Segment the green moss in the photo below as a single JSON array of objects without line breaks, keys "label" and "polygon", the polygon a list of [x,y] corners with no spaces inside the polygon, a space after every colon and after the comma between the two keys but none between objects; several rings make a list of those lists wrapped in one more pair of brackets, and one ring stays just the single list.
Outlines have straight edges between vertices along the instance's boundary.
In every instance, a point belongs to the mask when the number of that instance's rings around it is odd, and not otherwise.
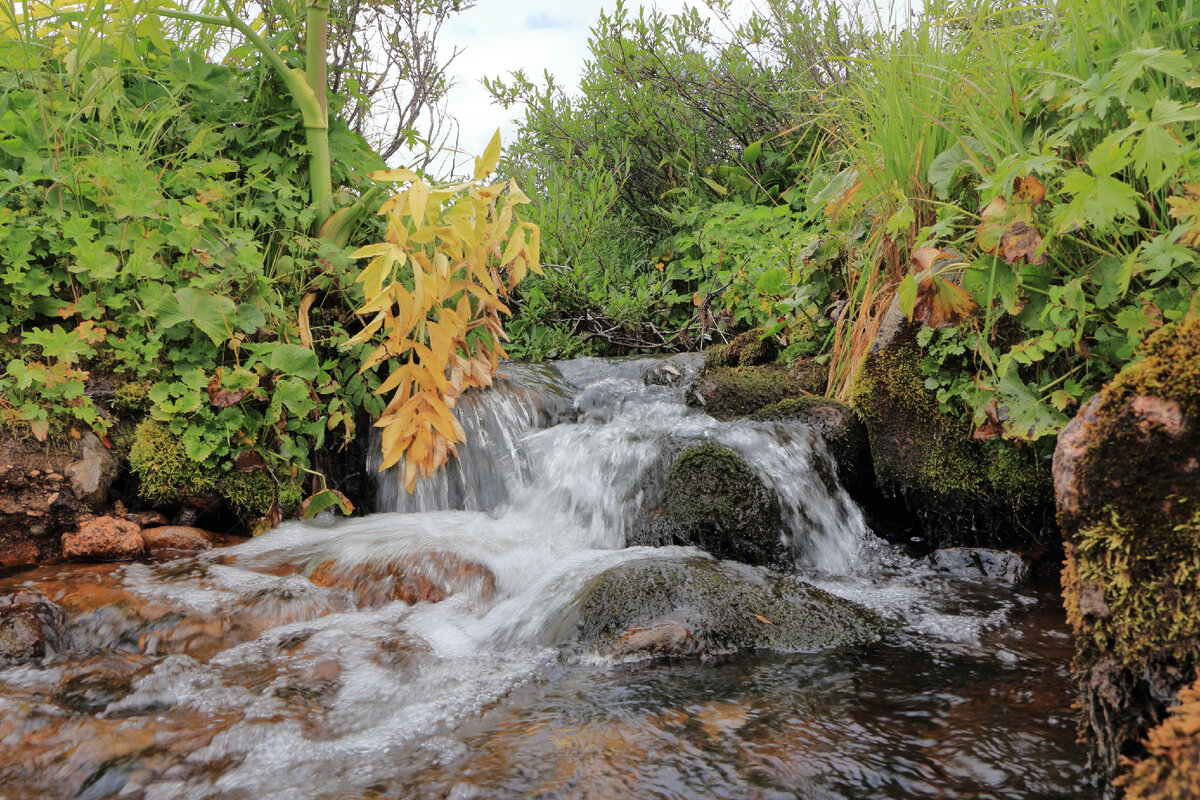
[{"label": "green moss", "polygon": [[727,565],[696,559],[677,561],[656,559],[631,562],[611,569],[592,581],[581,595],[578,620],[564,628],[587,644],[599,644],[602,651],[620,642],[628,632],[642,630],[666,619],[678,624],[694,635],[687,652],[724,652],[760,648],[800,651],[853,647],[877,641],[885,624],[871,611],[787,576],[748,576]]},{"label": "green moss", "polygon": [[718,419],[725,420],[746,416],[790,397],[824,392],[824,373],[815,376],[812,371],[790,370],[771,365],[748,367],[723,367],[710,370],[695,384],[690,401]]},{"label": "green moss", "polygon": [[146,382],[133,381],[121,384],[115,391],[111,404],[115,411],[129,413],[143,411],[149,406],[148,386]]},{"label": "green moss", "polygon": [[1200,315],[1194,315],[1174,325],[1165,327],[1148,337],[1141,347],[1141,358],[1123,370],[1105,389],[1101,410],[1118,408],[1126,399],[1139,395],[1170,399],[1180,403],[1183,415],[1194,418],[1200,416]]},{"label": "green moss", "polygon": [[628,543],[655,546],[672,544],[697,546],[717,557],[757,564],[780,564],[786,562],[787,556],[781,541],[782,525],[778,503],[744,459],[726,447],[710,442],[683,450],[673,461],[662,488],[662,502],[642,525],[630,535]]},{"label": "green moss", "polygon": [[217,481],[214,476],[201,465],[188,457],[182,440],[160,424],[147,419],[137,427],[129,455],[130,465],[140,482],[140,496],[155,504],[175,504],[190,496],[216,494]]},{"label": "green moss", "polygon": [[765,329],[755,329],[739,335],[726,345],[717,346],[709,349],[706,358],[706,367],[710,368],[763,365],[775,361],[778,354],[778,345],[774,337],[764,336]]},{"label": "green moss", "polygon": [[941,412],[936,396],[924,386],[925,376],[920,366],[920,352],[915,344],[907,344],[871,354],[859,368],[849,399],[867,425],[873,458],[881,488],[902,494],[918,493],[951,500],[957,498],[972,502],[994,499],[1020,506],[1049,501],[1049,469],[1044,457],[1053,443],[1047,442],[1021,451],[997,438],[983,442],[973,439],[971,424]]},{"label": "green moss", "polygon": [[277,501],[285,512],[292,512],[300,505],[303,495],[301,483],[289,477],[278,484],[270,472],[264,469],[245,472],[234,470],[226,472],[205,466],[188,457],[181,439],[162,425],[147,419],[137,427],[129,453],[130,466],[140,480],[140,496],[153,503],[167,505],[179,503],[190,497],[210,495],[222,498],[244,520],[265,516]]}]

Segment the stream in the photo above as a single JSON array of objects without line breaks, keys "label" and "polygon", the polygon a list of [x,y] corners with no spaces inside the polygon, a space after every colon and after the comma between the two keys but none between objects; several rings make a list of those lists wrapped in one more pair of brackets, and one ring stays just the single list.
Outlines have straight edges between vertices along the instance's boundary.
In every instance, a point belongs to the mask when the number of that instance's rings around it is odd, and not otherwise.
[{"label": "stream", "polygon": [[[670,359],[579,359],[550,366],[505,365],[497,388],[464,397],[455,412],[470,437],[449,467],[407,495],[392,472],[381,475],[379,513],[360,518],[292,522],[241,544],[171,561],[113,565],[48,565],[0,579],[0,594],[32,598],[55,633],[41,662],[0,666],[0,799],[295,800],[334,798],[1099,798],[1086,780],[1085,751],[1077,742],[1068,666],[1073,649],[1054,587],[952,577],[874,537],[853,500],[827,476],[833,465],[819,432],[799,423],[718,421],[683,403],[687,381],[700,367],[694,357]],[[634,660],[604,655],[580,642],[573,621],[582,592],[606,571],[631,562],[689,563],[712,558],[690,547],[623,547],[655,490],[654,473],[680,443],[718,441],[741,455],[779,499],[797,575],[820,589],[870,608],[889,623],[880,643],[843,651],[714,653],[703,658]]]}]

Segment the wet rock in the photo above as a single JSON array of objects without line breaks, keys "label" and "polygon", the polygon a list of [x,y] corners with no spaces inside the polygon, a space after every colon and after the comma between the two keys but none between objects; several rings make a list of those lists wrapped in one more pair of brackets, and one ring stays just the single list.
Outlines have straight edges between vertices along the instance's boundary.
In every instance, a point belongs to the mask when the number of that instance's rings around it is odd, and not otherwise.
[{"label": "wet rock", "polygon": [[738,335],[727,344],[714,346],[706,352],[706,368],[711,369],[722,367],[755,366],[769,364],[775,361],[779,353],[777,340],[772,336],[765,336],[765,329],[755,329]]},{"label": "wet rock", "polygon": [[140,527],[149,528],[167,526],[169,522],[168,518],[161,512],[152,510],[147,510],[125,515],[126,518],[137,523]]},{"label": "wet rock", "polygon": [[76,497],[82,502],[93,506],[102,504],[107,500],[109,490],[117,475],[119,466],[118,461],[93,432],[87,432],[81,440],[81,453],[79,459],[64,469]]},{"label": "wet rock", "polygon": [[147,552],[153,557],[166,557],[190,554],[211,549],[216,535],[199,528],[184,526],[161,526],[141,529],[141,536]]},{"label": "wet rock", "polygon": [[139,526],[135,523],[125,520],[106,516],[93,519],[85,523],[77,532],[64,534],[62,538],[63,557],[69,560],[86,561],[114,561],[131,560],[141,557],[144,551],[144,544]]},{"label": "wet rock", "polygon": [[[790,577],[727,562],[693,558],[678,560],[654,559],[634,561],[612,568],[591,581],[577,600],[577,617],[564,623],[578,642],[597,654],[625,659],[713,654],[759,649],[807,652],[856,647],[878,641],[885,625],[873,612]],[[560,639],[569,635],[568,631],[560,629]]]},{"label": "wet rock", "polygon": [[383,564],[344,564],[328,560],[317,565],[309,575],[309,579],[318,586],[349,589],[360,608],[380,606],[398,600],[410,605],[422,602],[438,603],[450,595],[466,592],[481,600],[489,600],[495,592],[495,575],[485,567],[448,552],[435,552],[407,557]]},{"label": "wet rock", "polygon": [[60,632],[63,622],[62,611],[42,595],[35,592],[23,590],[0,596],[0,664],[41,658],[60,646]]},{"label": "wet rock", "polygon": [[627,538],[627,545],[689,545],[699,547],[716,557],[761,565],[782,565],[789,560],[783,541],[784,528],[777,499],[764,485],[744,459],[724,446],[709,442],[686,449],[674,458],[661,491],[661,501],[647,512]]},{"label": "wet rock", "polygon": [[87,712],[102,710],[110,703],[120,699],[129,693],[134,679],[150,671],[152,660],[140,655],[116,651],[108,651],[83,655],[73,654],[63,667],[60,679],[53,696],[54,702],[71,710]]},{"label": "wet rock", "polygon": [[876,483],[882,495],[895,501],[888,506],[867,509],[886,522],[879,530],[894,541],[903,542],[915,534],[927,549],[959,546],[1010,549],[1028,549],[1058,543],[1054,524],[1049,457],[1053,442],[1049,437],[1018,450],[998,437],[983,441],[974,439],[970,425],[942,411],[935,394],[925,387],[926,376],[921,366],[923,351],[915,339],[920,325],[909,323],[895,306],[872,348],[856,373],[849,400],[866,425]]},{"label": "wet rock", "polygon": [[[84,508],[63,472],[78,458],[78,445],[65,444],[48,447],[29,438],[24,440],[13,438],[7,431],[0,429],[0,550],[9,566],[22,566],[29,563],[30,556],[37,561],[54,558],[59,554],[61,534],[77,527]],[[34,556],[30,546],[37,549]]]},{"label": "wet rock", "polygon": [[795,396],[823,394],[826,380],[826,369],[810,362],[803,362],[791,369],[779,366],[722,367],[708,370],[687,392],[688,405],[700,408],[713,417],[725,421],[752,414],[766,407]]},{"label": "wet rock", "polygon": [[934,568],[950,573],[955,577],[967,579],[980,577],[997,579],[1013,584],[1022,583],[1029,578],[1031,567],[1030,559],[1016,552],[978,548],[942,548],[930,555],[929,562]]},{"label": "wet rock", "polygon": [[31,541],[20,541],[12,544],[0,550],[0,569],[11,568],[30,565],[37,563],[40,557],[40,549]]},{"label": "wet rock", "polygon": [[1103,778],[1114,778],[1143,753],[1146,734],[1165,719],[1168,707],[1179,692],[1194,679],[1200,663],[1200,495],[1200,318],[1191,318],[1156,333],[1145,342],[1139,359],[1126,367],[1098,395],[1084,405],[1060,435],[1054,458],[1054,484],[1066,555],[1062,578],[1064,602],[1077,645],[1073,671],[1079,691],[1083,730]]},{"label": "wet rock", "polygon": [[647,368],[642,377],[643,382],[648,386],[658,386],[679,387],[687,385],[696,379],[703,369],[705,359],[702,355],[694,353],[685,353],[661,359]]}]

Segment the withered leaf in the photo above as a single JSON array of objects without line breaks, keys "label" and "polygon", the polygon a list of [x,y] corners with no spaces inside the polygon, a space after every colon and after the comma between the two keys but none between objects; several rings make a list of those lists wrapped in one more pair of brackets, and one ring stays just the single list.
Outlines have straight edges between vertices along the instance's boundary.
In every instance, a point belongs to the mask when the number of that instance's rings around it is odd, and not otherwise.
[{"label": "withered leaf", "polygon": [[1026,176],[1014,179],[1012,197],[1013,203],[1021,203],[1033,206],[1039,205],[1044,202],[1046,193],[1044,185],[1034,176]]},{"label": "withered leaf", "polygon": [[950,327],[958,324],[968,317],[978,308],[978,304],[967,291],[961,287],[934,275],[924,274],[918,282],[917,293],[913,308],[913,318],[932,328]]},{"label": "withered leaf", "polygon": [[1002,422],[1007,418],[1007,407],[1003,408],[999,407],[997,402],[994,398],[986,406],[984,411],[986,419],[984,423],[976,428],[972,437],[978,440],[986,440],[1002,434],[1004,430]]},{"label": "withered leaf", "polygon": [[282,522],[283,512],[279,504],[275,503],[265,516],[254,519],[250,524],[251,534],[254,536],[259,536],[277,527]]},{"label": "withered leaf", "polygon": [[1009,264],[1015,264],[1023,259],[1029,265],[1039,265],[1045,262],[1044,256],[1038,252],[1043,240],[1041,236],[1033,226],[1024,222],[1015,222],[1001,237],[996,254]]},{"label": "withered leaf", "polygon": [[267,468],[267,461],[261,454],[256,451],[247,449],[237,454],[234,459],[234,464],[237,469],[243,472],[250,472]]},{"label": "withered leaf", "polygon": [[249,394],[249,389],[230,390],[222,387],[222,371],[219,367],[208,384],[207,390],[211,405],[217,408],[226,408],[237,404]]}]

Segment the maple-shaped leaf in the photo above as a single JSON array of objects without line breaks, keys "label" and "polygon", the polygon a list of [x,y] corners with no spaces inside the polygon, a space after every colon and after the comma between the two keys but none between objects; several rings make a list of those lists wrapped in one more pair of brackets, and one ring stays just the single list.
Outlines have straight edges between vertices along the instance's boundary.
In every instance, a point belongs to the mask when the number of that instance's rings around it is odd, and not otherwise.
[{"label": "maple-shaped leaf", "polygon": [[913,309],[913,318],[932,328],[942,328],[957,325],[971,315],[978,307],[978,303],[961,287],[944,279],[928,273],[918,280],[916,297]]},{"label": "maple-shaped leaf", "polygon": [[1037,206],[1044,202],[1046,193],[1044,185],[1034,176],[1014,178],[1012,197],[1013,204],[1019,203]]},{"label": "maple-shaped leaf", "polygon": [[1194,182],[1183,187],[1183,194],[1179,196],[1173,196],[1166,198],[1170,208],[1169,215],[1174,219],[1179,220],[1180,226],[1185,226],[1185,230],[1177,241],[1193,248],[1200,249],[1200,182]]},{"label": "maple-shaped leaf", "polygon": [[1032,225],[1024,222],[1015,222],[1001,237],[996,254],[1009,264],[1015,264],[1023,259],[1027,263],[1033,265],[1043,264],[1045,260],[1043,255],[1039,251],[1043,241],[1042,237]]}]

